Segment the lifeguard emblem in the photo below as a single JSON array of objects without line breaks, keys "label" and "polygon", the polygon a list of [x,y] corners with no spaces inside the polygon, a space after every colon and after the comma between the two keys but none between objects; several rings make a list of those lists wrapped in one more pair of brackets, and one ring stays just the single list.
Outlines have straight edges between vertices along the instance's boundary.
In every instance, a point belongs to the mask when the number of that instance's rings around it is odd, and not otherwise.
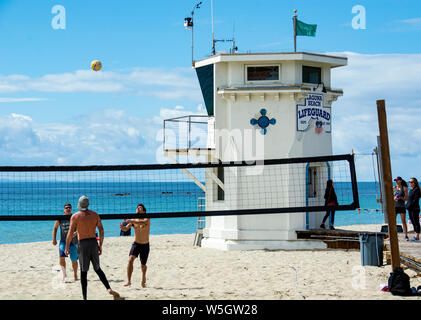
[{"label": "lifeguard emblem", "polygon": [[303,105],[297,104],[297,131],[307,131],[311,124],[315,122],[315,133],[319,134],[323,132],[330,133],[331,131],[331,108],[324,106],[323,94],[310,93],[307,97]]},{"label": "lifeguard emblem", "polygon": [[323,131],[323,122],[321,121],[316,121],[315,124],[315,133],[318,134],[322,133]]}]

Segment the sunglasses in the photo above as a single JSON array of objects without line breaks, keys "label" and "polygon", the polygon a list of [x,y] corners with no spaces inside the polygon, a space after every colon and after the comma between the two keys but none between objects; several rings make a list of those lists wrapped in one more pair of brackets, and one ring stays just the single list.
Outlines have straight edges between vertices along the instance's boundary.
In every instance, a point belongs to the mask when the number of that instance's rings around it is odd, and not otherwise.
[{"label": "sunglasses", "polygon": [[409,181],[409,183],[415,183],[415,181]]},{"label": "sunglasses", "polygon": [[64,209],[72,209],[72,207],[64,207]]}]

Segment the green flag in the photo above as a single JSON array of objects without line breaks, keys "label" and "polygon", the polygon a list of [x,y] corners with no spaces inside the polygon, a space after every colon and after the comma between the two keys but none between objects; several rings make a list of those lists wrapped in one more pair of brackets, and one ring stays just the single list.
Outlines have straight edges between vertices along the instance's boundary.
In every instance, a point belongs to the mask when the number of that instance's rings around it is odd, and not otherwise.
[{"label": "green flag", "polygon": [[296,35],[299,36],[310,36],[314,37],[316,33],[317,25],[315,24],[307,24],[297,19],[296,22]]}]

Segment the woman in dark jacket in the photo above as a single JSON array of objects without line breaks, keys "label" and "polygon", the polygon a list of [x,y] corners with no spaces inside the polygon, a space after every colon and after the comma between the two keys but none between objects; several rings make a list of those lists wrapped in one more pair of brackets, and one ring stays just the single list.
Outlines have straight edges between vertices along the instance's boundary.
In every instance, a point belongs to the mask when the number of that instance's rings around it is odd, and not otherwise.
[{"label": "woman in dark jacket", "polygon": [[419,217],[420,211],[419,200],[421,195],[419,186],[418,182],[416,178],[410,178],[409,182],[411,189],[408,195],[408,200],[406,204],[406,207],[408,211],[410,219],[414,228],[415,236],[410,241],[420,241],[420,224]]},{"label": "woman in dark jacket", "polygon": [[403,230],[406,242],[407,241],[409,241],[407,229],[406,218],[406,212],[405,203],[408,199],[408,186],[406,182],[399,176],[394,179],[396,185],[394,188],[394,199],[395,209],[396,215],[400,215],[402,223]]},{"label": "woman in dark jacket", "polygon": [[[334,187],[334,183],[332,180],[328,180],[324,195],[325,203],[324,205],[329,207],[332,206],[337,206],[339,205],[337,199],[337,198]],[[329,225],[330,230],[335,230],[334,227],[334,220],[335,210],[332,208],[328,208],[330,209],[327,209],[326,213],[320,226],[320,228],[324,229],[325,227],[325,222],[328,217],[329,217]]]}]

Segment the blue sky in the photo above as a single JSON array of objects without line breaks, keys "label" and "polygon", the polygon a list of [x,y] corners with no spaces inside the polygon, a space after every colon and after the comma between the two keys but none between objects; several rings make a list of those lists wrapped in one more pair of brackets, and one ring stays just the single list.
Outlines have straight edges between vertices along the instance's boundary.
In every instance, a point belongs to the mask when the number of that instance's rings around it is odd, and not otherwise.
[{"label": "blue sky", "polygon": [[[198,1],[175,0],[151,1],[129,0],[122,1],[76,0],[0,0],[0,165],[56,165],[142,163],[155,163],[165,161],[159,155],[162,120],[177,115],[204,113],[203,102],[195,72],[191,69],[191,33],[183,27],[184,20]],[[349,66],[332,71],[333,86],[344,89],[344,95],[333,104],[333,139],[334,153],[370,153],[376,144],[377,126],[376,99],[386,99],[389,124],[393,175],[421,177],[421,116],[417,115],[421,104],[418,94],[421,84],[421,1],[391,1],[330,1],[214,0],[214,26],[216,39],[228,39],[234,35],[240,52],[280,52],[293,50],[292,23],[293,10],[297,8],[299,20],[318,25],[316,37],[298,37],[298,51],[333,53],[348,56]],[[201,8],[195,11],[195,59],[206,58],[211,52],[211,1],[204,0]],[[57,4],[66,9],[66,28],[56,30],[50,25],[55,15],[51,10]],[[354,29],[352,7],[360,5],[366,9],[366,30]],[[360,177],[372,177],[371,158],[361,156]],[[103,70],[97,73],[90,71],[89,64],[94,59],[102,60]],[[229,50],[229,44],[218,44],[217,50]]]}]

